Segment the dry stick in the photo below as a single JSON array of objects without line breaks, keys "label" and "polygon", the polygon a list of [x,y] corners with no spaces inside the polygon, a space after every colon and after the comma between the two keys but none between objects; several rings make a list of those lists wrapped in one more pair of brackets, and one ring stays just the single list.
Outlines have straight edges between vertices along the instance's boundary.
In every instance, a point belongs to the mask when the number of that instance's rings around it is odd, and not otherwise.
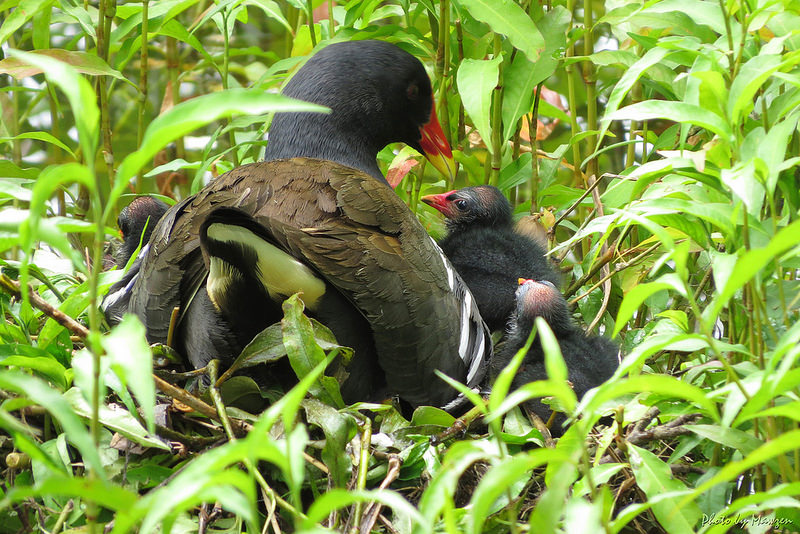
[{"label": "dry stick", "polygon": [[596,262],[590,270],[579,279],[569,286],[569,287],[564,293],[564,297],[566,298],[572,295],[584,284],[590,279],[608,263],[614,259],[614,247],[609,247],[601,257]]},{"label": "dry stick", "polygon": [[591,184],[589,186],[583,194],[556,220],[548,232],[548,234],[554,234],[557,227],[561,221],[565,218],[582,202],[584,198],[588,195],[595,189],[600,182],[596,180]]},{"label": "dry stick", "polygon": [[[603,300],[599,309],[596,315],[592,321],[588,326],[586,332],[589,333],[596,327],[606,310],[610,299],[611,288],[610,273],[610,269],[607,262],[602,265],[603,274],[606,279],[603,283]],[[601,217],[604,216],[603,206],[596,185],[600,182],[593,174],[588,178],[592,186],[592,196],[595,207],[596,214]],[[601,247],[601,252],[604,256],[609,252],[609,247],[606,241]]]},{"label": "dry stick", "polygon": [[[382,506],[379,502],[375,502],[369,504],[364,513],[364,519],[361,524],[360,529],[360,534],[369,534],[374,526],[380,514]],[[380,484],[379,489],[384,490],[393,482],[398,478],[402,462],[401,458],[395,454],[389,455],[389,464],[387,473],[384,479]]]},{"label": "dry stick", "polygon": [[568,303],[571,306],[575,304],[579,301],[585,298],[595,289],[604,283],[605,281],[621,271],[637,264],[662,245],[660,242],[658,242],[628,261],[620,264],[607,275],[587,289],[584,293],[569,300]]},{"label": "dry stick", "polygon": [[[83,340],[90,334],[87,328],[46,301],[28,286],[28,292],[31,305],[40,310]],[[0,270],[0,286],[9,294],[17,298],[22,298],[21,285],[18,281],[13,280]]]}]

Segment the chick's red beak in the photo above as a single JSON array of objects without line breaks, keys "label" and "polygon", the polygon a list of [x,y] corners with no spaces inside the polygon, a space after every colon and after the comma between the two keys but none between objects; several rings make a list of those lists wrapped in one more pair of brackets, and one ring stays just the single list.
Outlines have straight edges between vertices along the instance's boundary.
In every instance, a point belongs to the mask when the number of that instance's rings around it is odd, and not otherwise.
[{"label": "chick's red beak", "polygon": [[435,105],[432,105],[430,118],[428,122],[420,128],[421,138],[420,144],[426,157],[436,169],[452,181],[455,176],[456,170],[451,148],[445,136],[437,117],[436,112]]},{"label": "chick's red beak", "polygon": [[455,214],[453,204],[447,197],[456,192],[455,190],[439,194],[427,195],[419,198],[420,200],[441,212],[443,214],[450,219]]}]

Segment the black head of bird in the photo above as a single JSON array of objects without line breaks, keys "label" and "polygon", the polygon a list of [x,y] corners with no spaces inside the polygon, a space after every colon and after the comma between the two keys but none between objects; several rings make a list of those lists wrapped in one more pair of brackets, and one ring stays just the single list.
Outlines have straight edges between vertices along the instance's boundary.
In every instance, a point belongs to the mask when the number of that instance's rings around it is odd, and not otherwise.
[{"label": "black head of bird", "polygon": [[291,79],[282,91],[284,95],[329,107],[330,114],[295,112],[277,114],[272,122],[265,156],[267,160],[304,156],[332,161],[358,169],[382,181],[386,180],[377,166],[376,154],[391,142],[402,142],[421,152],[445,175],[454,173],[452,154],[436,115],[430,79],[419,60],[396,46],[382,41],[365,40],[332,44],[317,52]]},{"label": "black head of bird", "polygon": [[486,185],[482,185],[455,190],[444,193],[424,196],[419,199],[439,211],[446,217],[446,223],[449,230],[456,230],[460,227],[473,226],[478,227],[510,227],[512,223],[512,211],[510,203],[497,187]]},{"label": "black head of bird", "polygon": [[519,285],[515,294],[516,308],[513,323],[523,332],[530,332],[534,325],[536,317],[542,317],[557,337],[562,336],[574,331],[575,327],[565,300],[554,284],[546,280],[519,279]]},{"label": "black head of bird", "polygon": [[117,219],[117,223],[121,233],[122,243],[115,255],[115,262],[119,267],[123,267],[141,243],[142,247],[147,244],[156,225],[169,208],[167,204],[156,198],[148,196],[142,196],[134,199],[129,205],[122,209]]},{"label": "black head of bird", "polygon": [[[491,364],[491,373],[494,377],[507,365],[518,351],[524,347],[534,327],[536,317],[541,317],[545,320],[557,339],[568,373],[568,379],[579,399],[589,390],[600,385],[613,375],[618,365],[618,348],[614,342],[601,336],[588,336],[573,323],[565,300],[556,288],[548,282],[520,279],[516,295],[516,309],[509,319],[507,329],[503,337],[497,345],[495,356]],[[547,375],[542,345],[537,336],[528,350],[512,382],[513,387],[517,388],[526,383],[546,379]],[[551,409],[536,398],[524,404],[546,422],[550,416]],[[563,431],[561,425],[566,420],[562,414],[555,418],[556,423],[551,429],[552,435],[561,435]]]}]

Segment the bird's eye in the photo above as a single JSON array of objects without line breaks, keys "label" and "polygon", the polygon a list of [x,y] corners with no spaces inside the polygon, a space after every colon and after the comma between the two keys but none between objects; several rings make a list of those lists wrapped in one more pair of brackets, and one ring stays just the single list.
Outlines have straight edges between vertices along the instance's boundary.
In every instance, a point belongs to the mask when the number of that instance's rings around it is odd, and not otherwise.
[{"label": "bird's eye", "polygon": [[467,208],[467,201],[463,199],[459,199],[454,202],[454,203],[456,207],[460,210],[463,210]]},{"label": "bird's eye", "polygon": [[407,98],[412,102],[417,100],[419,96],[419,88],[417,84],[412,84],[407,87]]}]

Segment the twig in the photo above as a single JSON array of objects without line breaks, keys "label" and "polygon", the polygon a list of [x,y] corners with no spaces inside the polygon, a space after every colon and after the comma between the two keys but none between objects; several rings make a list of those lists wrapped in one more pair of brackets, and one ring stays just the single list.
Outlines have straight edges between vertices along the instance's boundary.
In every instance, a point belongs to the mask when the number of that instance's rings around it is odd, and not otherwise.
[{"label": "twig", "polygon": [[[28,296],[32,305],[82,339],[88,338],[89,331],[87,328],[46,301],[28,286]],[[0,270],[0,286],[6,292],[17,298],[22,298],[21,283],[10,278]]]},{"label": "twig", "polygon": [[[369,534],[379,517],[382,506],[380,503],[374,502],[369,504],[364,513],[364,517],[359,530],[360,534]],[[399,475],[400,469],[402,465],[402,460],[397,454],[391,454],[389,458],[388,470],[384,480],[380,483],[379,489],[386,489],[390,484],[396,480]]]},{"label": "twig", "polygon": [[599,183],[599,180],[595,180],[577,200],[560,216],[554,223],[548,231],[548,235],[554,235],[557,227],[580,203],[596,188]]},{"label": "twig", "polygon": [[[592,331],[600,321],[608,306],[611,291],[610,270],[608,263],[604,263],[602,267],[604,281],[603,284],[603,299],[601,305],[592,321],[587,328],[587,333]],[[604,216],[604,209],[596,186],[599,182],[593,174],[587,178],[591,185],[592,196],[595,207],[596,214],[600,217]],[[601,253],[605,256],[609,250],[608,243],[604,242],[601,247]],[[596,158],[593,165],[596,167]]]},{"label": "twig", "polygon": [[466,433],[472,423],[481,417],[483,413],[483,407],[475,406],[465,414],[454,422],[452,425],[440,433],[430,437],[430,444],[435,446],[455,436],[460,436]]}]

